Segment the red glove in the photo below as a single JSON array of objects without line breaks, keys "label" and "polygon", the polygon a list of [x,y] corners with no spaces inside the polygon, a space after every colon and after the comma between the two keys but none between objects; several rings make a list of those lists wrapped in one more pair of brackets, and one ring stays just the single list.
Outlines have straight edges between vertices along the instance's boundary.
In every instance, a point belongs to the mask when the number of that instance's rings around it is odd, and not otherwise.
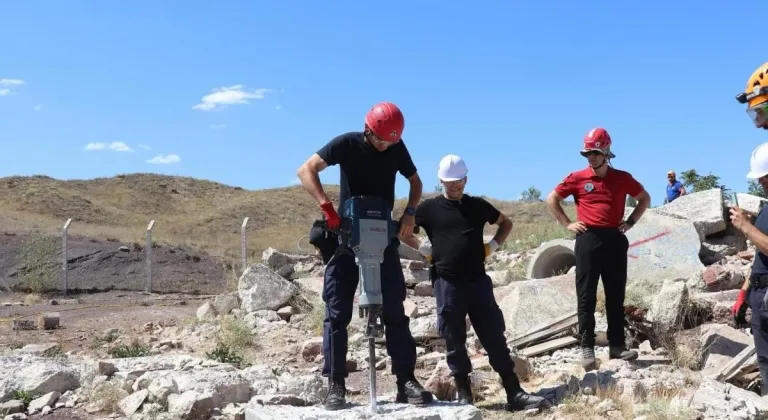
[{"label": "red glove", "polygon": [[320,206],[324,214],[326,222],[328,229],[332,230],[339,229],[341,222],[341,220],[338,214],[334,208],[332,202],[325,202]]},{"label": "red glove", "polygon": [[732,308],[732,316],[736,317],[739,312],[740,312],[741,308],[745,301],[746,295],[746,291],[742,289],[739,292],[737,299],[734,304]]}]

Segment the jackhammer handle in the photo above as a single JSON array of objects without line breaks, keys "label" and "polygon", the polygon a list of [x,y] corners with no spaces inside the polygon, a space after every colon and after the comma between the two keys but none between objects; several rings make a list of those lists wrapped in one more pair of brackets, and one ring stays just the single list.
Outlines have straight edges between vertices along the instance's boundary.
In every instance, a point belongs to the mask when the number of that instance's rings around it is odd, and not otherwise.
[{"label": "jackhammer handle", "polygon": [[[340,228],[334,229],[329,229],[327,226],[327,221],[324,219],[320,219],[322,220],[318,220],[318,221],[321,225],[324,231],[330,232],[334,232],[338,233],[340,230]],[[414,235],[420,233],[420,227],[417,225],[415,225],[413,231]],[[393,221],[393,224],[399,232],[399,221]]]}]

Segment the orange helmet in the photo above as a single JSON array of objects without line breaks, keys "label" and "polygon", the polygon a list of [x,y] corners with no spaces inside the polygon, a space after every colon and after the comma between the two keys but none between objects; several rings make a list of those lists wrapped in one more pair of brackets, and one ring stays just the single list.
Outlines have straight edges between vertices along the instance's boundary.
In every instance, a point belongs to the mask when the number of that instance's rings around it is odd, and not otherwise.
[{"label": "orange helmet", "polygon": [[746,111],[757,127],[768,128],[768,61],[756,69],[749,78],[745,87],[744,91],[736,96],[738,102],[749,105]]}]

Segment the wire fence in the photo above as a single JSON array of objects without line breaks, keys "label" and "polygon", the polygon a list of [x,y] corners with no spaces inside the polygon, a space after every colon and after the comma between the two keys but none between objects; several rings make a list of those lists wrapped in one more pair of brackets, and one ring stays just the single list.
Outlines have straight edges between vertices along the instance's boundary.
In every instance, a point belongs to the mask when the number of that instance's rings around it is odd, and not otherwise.
[{"label": "wire fence", "polygon": [[[239,261],[230,260],[189,250],[187,254],[170,248],[161,252],[158,259],[152,253],[161,248],[154,237],[155,220],[149,220],[144,231],[145,245],[135,241],[131,247],[122,246],[105,254],[103,241],[92,238],[80,241],[74,247],[70,238],[73,219],[68,217],[58,230],[58,234],[44,236],[44,240],[34,240],[5,245],[11,248],[18,247],[18,255],[12,269],[0,276],[0,287],[11,293],[18,285],[20,290],[39,292],[59,291],[63,296],[85,290],[96,291],[113,289],[141,291],[146,294],[158,293],[218,293],[227,288],[231,290],[232,281],[236,281],[249,265],[260,259],[256,252],[260,249],[249,249],[248,238],[248,227],[249,217],[245,217],[240,225]],[[315,255],[315,250],[308,242],[308,235],[297,238],[294,250],[278,249],[283,252],[302,255]],[[83,261],[89,258],[103,261],[116,254],[123,258],[119,261],[83,269]],[[190,261],[196,263],[207,258],[205,267],[190,265]],[[79,268],[73,280],[74,268]],[[118,241],[107,237],[106,242]],[[119,268],[121,260],[123,267]]]}]

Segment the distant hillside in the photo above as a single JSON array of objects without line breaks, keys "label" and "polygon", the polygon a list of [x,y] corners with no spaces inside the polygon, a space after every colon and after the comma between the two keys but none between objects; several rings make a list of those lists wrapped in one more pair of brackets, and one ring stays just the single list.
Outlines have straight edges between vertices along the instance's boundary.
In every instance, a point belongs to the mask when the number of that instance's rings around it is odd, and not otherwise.
[{"label": "distant hillside", "polygon": [[[148,174],[129,174],[114,177],[85,180],[63,181],[44,176],[0,178],[0,230],[7,232],[27,232],[33,230],[51,233],[56,232],[67,218],[72,218],[71,234],[89,237],[143,243],[147,224],[152,218],[156,221],[152,238],[161,243],[194,247],[223,257],[237,259],[240,252],[240,226],[244,217],[249,217],[248,248],[255,257],[267,247],[296,251],[296,242],[308,232],[311,222],[320,217],[316,202],[299,186],[261,190],[250,190],[199,179]],[[544,203],[507,202],[491,200],[517,223],[513,237],[528,241],[532,236],[562,234],[547,213]],[[338,186],[324,186],[334,202],[338,199]],[[395,212],[401,214],[405,201],[400,199]]]}]

